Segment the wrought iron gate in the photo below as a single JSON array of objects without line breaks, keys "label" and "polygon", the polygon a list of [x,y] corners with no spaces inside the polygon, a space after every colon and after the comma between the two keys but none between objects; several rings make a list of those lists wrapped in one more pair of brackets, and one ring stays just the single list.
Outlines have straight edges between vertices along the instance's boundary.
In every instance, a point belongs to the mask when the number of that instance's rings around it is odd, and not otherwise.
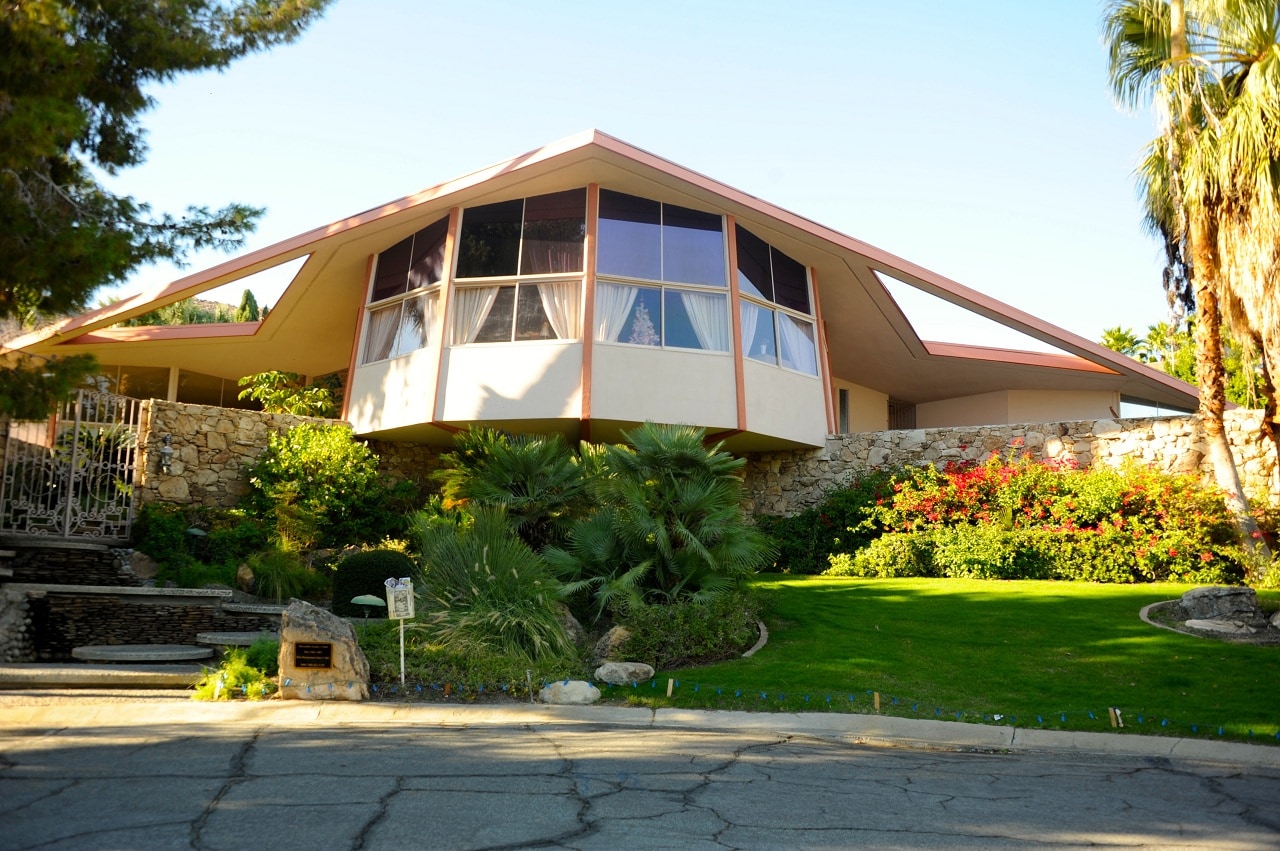
[{"label": "wrought iron gate", "polygon": [[140,400],[82,389],[48,421],[6,423],[3,475],[0,479],[0,533],[55,538],[91,538],[102,542],[127,540],[133,518],[133,496],[141,405]]}]

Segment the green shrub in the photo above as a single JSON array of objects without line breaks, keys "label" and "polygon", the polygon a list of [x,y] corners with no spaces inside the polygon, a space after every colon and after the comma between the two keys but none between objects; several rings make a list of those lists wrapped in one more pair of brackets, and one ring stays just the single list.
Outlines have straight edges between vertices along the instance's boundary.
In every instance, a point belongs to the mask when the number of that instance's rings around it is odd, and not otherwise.
[{"label": "green shrub", "polygon": [[198,546],[203,548],[202,560],[216,563],[231,561],[241,562],[254,553],[266,549],[270,544],[271,528],[263,519],[252,516],[240,509],[206,509],[196,523],[201,526],[201,520],[208,524],[206,535]]},{"label": "green shrub", "polygon": [[249,471],[250,489],[243,502],[247,510],[272,520],[276,537],[285,548],[298,549],[374,542],[388,536],[397,536],[403,531],[404,515],[417,490],[409,483],[390,484],[377,470],[377,457],[344,426],[304,424],[270,437],[268,446]]},{"label": "green shrub", "polygon": [[162,561],[189,554],[187,549],[189,537],[185,532],[191,524],[184,506],[158,502],[150,502],[140,507],[134,523],[132,537],[133,547],[157,560]]},{"label": "green shrub", "polygon": [[933,565],[931,536],[927,533],[888,533],[874,540],[856,554],[840,553],[831,555],[826,575],[887,578],[912,576],[929,577],[938,575]]},{"label": "green shrub", "polygon": [[[354,604],[350,601],[356,596],[369,595],[385,599],[386,591],[385,579],[411,577],[418,570],[415,561],[405,554],[394,550],[376,549],[353,554],[339,562],[333,574],[333,597],[332,610],[335,614],[346,617],[364,617],[370,614],[369,607]],[[385,616],[385,610],[380,608],[375,612],[379,616]]]},{"label": "green shrub", "polygon": [[249,557],[248,564],[254,574],[254,588],[257,595],[280,603],[290,598],[304,596],[309,589],[314,587],[313,574],[297,554],[283,550],[272,548]]},{"label": "green shrub", "polygon": [[262,671],[269,677],[274,677],[278,675],[278,661],[280,645],[279,641],[271,638],[263,637],[256,640],[246,649],[246,658],[247,664]]},{"label": "green shrub", "polygon": [[276,691],[277,687],[264,671],[250,664],[245,649],[234,648],[228,650],[218,668],[206,669],[192,696],[196,700],[264,699]]},{"label": "green shrub", "polygon": [[1053,575],[1052,555],[1029,545],[1026,535],[997,526],[985,525],[981,526],[958,526],[936,529],[929,538],[932,565],[937,574],[951,578],[992,579],[1043,579]]},{"label": "green shrub", "polygon": [[418,621],[414,626],[429,642],[461,654],[519,657],[535,660],[567,658],[575,652],[558,616],[557,605],[561,600],[562,588],[549,572],[543,559],[516,535],[501,509],[477,508],[471,525],[455,527],[415,521],[412,528],[423,560],[418,597]]},{"label": "green shrub", "polygon": [[620,650],[629,659],[646,663],[659,670],[709,663],[738,656],[753,645],[758,637],[758,608],[754,599],[744,591],[721,595],[709,601],[684,601],[662,605],[649,605],[630,608],[620,622],[632,633]]},{"label": "green shrub", "polygon": [[756,518],[756,527],[775,540],[778,547],[776,566],[781,573],[816,574],[826,571],[831,556],[838,554],[853,554],[875,540],[882,533],[871,521],[876,505],[892,495],[894,481],[905,473],[886,469],[860,473],[849,485],[830,494],[818,505],[792,517],[763,515]]}]

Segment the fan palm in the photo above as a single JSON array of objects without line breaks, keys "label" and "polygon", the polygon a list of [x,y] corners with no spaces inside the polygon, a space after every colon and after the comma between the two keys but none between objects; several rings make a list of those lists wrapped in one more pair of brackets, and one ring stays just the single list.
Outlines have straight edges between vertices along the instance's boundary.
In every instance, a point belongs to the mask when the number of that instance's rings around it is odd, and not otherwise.
[{"label": "fan palm", "polygon": [[1149,227],[1164,239],[1167,260],[1165,282],[1171,298],[1194,305],[1200,411],[1216,478],[1248,532],[1247,508],[1223,427],[1225,388],[1221,326],[1224,316],[1240,339],[1259,341],[1264,360],[1274,376],[1280,349],[1280,318],[1277,314],[1276,274],[1280,269],[1280,202],[1276,174],[1280,159],[1280,49],[1276,39],[1280,8],[1274,0],[1112,0],[1104,21],[1104,38],[1109,47],[1111,84],[1118,101],[1130,107],[1153,100],[1160,118],[1160,136],[1149,145],[1140,173]]}]

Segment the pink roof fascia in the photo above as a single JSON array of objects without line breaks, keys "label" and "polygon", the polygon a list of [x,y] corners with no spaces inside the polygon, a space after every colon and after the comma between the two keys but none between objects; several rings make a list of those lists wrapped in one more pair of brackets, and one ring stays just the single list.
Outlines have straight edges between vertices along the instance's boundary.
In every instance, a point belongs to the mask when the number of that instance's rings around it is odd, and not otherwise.
[{"label": "pink roof fascia", "polygon": [[926,350],[931,356],[960,358],[1008,363],[1022,365],[1073,370],[1115,375],[1120,373],[1101,365],[1072,354],[1025,351],[945,342],[923,341]]}]

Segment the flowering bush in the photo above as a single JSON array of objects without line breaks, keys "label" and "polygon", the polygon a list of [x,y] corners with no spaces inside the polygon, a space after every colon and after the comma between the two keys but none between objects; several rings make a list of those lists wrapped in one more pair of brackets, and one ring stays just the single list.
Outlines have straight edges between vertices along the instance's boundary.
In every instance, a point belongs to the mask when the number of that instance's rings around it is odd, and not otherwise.
[{"label": "flowering bush", "polygon": [[982,463],[951,463],[941,469],[926,467],[895,479],[891,495],[880,498],[869,520],[884,536],[854,556],[831,554],[829,574],[862,576],[927,575],[985,578],[1057,578],[1120,582],[1179,581],[1203,583],[1238,582],[1244,576],[1246,560],[1236,526],[1220,495],[1190,477],[1137,466],[1088,470],[1067,464],[1037,462],[1013,452],[1006,456],[994,454]]}]

